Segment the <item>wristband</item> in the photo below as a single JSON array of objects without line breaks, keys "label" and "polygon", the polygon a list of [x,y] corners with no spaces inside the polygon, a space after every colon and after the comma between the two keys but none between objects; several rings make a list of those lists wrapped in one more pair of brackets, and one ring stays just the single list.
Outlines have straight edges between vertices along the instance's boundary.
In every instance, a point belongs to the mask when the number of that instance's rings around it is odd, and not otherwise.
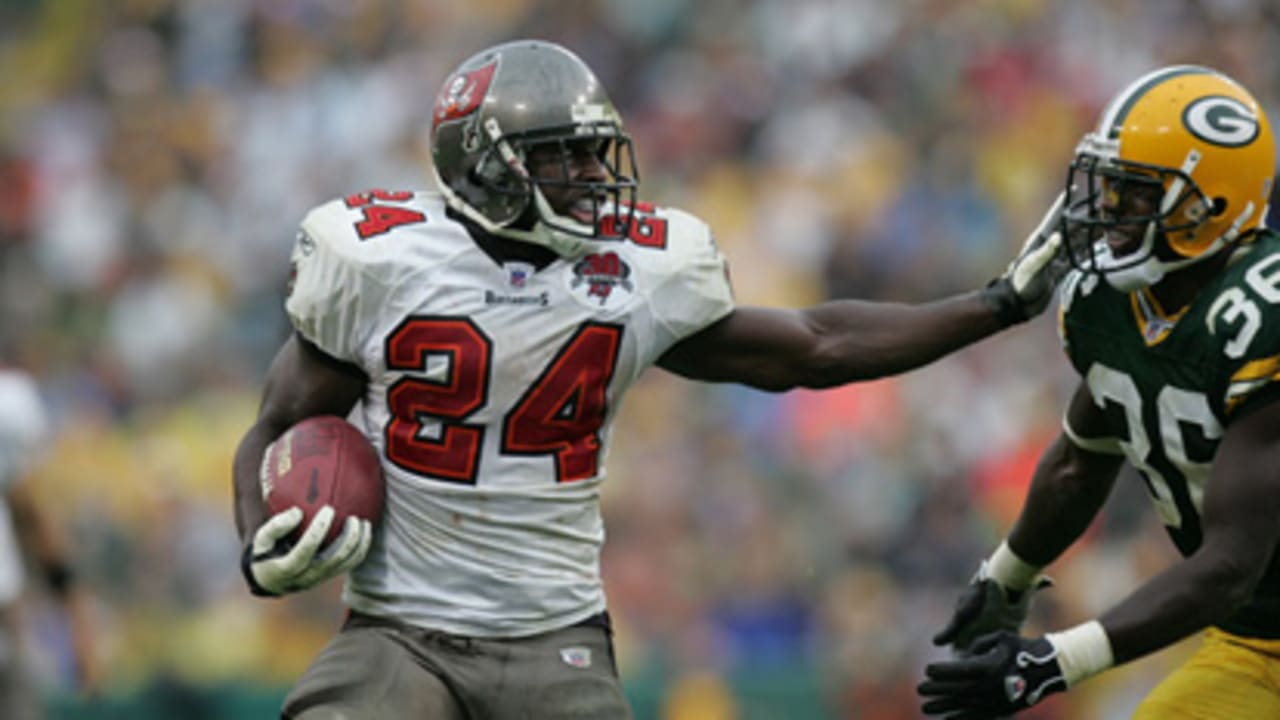
[{"label": "wristband", "polygon": [[252,594],[261,597],[281,597],[279,593],[272,592],[260,585],[254,576],[252,570],[252,564],[253,560],[252,551],[252,543],[245,546],[241,556],[240,566],[244,577]]},{"label": "wristband", "polygon": [[1009,279],[1005,277],[997,277],[989,282],[980,292],[983,301],[995,316],[1002,327],[1008,327],[1022,322],[1028,319],[1027,315]]},{"label": "wristband", "polygon": [[1016,555],[1008,545],[1007,540],[1001,543],[988,560],[987,565],[987,574],[1007,591],[1020,592],[1027,590],[1032,584],[1041,571],[1041,567],[1029,564]]},{"label": "wristband", "polygon": [[1058,662],[1068,686],[1072,687],[1079,682],[1114,666],[1114,657],[1110,642],[1105,630],[1098,621],[1094,620],[1059,633],[1051,633],[1045,636],[1058,652]]},{"label": "wristband", "polygon": [[69,566],[61,562],[50,562],[44,567],[45,579],[53,594],[59,597],[65,596],[74,580],[74,574]]}]

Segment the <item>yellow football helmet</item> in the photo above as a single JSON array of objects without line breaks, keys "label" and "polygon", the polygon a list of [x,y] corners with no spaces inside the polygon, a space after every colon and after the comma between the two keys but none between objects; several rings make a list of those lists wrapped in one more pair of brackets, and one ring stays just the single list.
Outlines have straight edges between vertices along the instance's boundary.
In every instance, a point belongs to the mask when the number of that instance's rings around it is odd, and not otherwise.
[{"label": "yellow football helmet", "polygon": [[[1061,229],[1076,267],[1104,275],[1112,285],[1126,292],[1158,282],[1169,272],[1200,261],[1251,235],[1264,221],[1275,170],[1275,142],[1268,119],[1254,97],[1231,78],[1207,67],[1180,65],[1159,69],[1137,79],[1108,103],[1095,129],[1082,138],[1071,166]],[[1139,229],[1134,242],[1124,242],[1119,229]],[[1126,197],[1149,197],[1148,203],[1126,201]],[[1135,207],[1150,208],[1139,214],[1124,211]]]}]

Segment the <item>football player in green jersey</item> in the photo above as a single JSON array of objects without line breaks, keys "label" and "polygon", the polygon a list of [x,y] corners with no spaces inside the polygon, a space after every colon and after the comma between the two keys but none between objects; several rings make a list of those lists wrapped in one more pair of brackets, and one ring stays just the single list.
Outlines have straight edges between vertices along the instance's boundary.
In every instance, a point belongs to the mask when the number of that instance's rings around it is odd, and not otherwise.
[{"label": "football player in green jersey", "polygon": [[[1076,150],[1061,228],[1077,267],[1062,287],[1060,325],[1066,354],[1083,379],[1066,409],[1062,433],[1040,458],[1022,511],[1008,537],[981,566],[935,643],[960,650],[956,658],[930,664],[920,688],[924,713],[956,720],[1010,715],[1095,674],[1207,629],[1201,648],[1145,698],[1134,716],[1142,720],[1280,718],[1280,527],[1280,236],[1262,226],[1275,170],[1275,142],[1267,118],[1253,96],[1232,79],[1205,67],[1174,65],[1141,77],[1113,99]],[[1082,535],[1107,498],[1123,460],[1138,469],[1183,559],[1142,585],[1099,617],[1042,637],[1019,636],[1031,596],[1046,584],[1041,571]]]}]

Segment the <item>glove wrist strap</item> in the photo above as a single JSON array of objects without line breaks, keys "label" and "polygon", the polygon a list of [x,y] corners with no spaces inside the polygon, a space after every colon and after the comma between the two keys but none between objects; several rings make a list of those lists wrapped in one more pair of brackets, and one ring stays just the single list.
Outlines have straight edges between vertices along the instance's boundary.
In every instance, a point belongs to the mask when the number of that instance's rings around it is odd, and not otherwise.
[{"label": "glove wrist strap", "polygon": [[1019,300],[1011,282],[1007,277],[997,277],[989,282],[980,292],[983,301],[995,316],[1002,327],[1006,327],[1023,322],[1028,319],[1027,315]]},{"label": "glove wrist strap", "polygon": [[987,561],[987,575],[1007,591],[1020,592],[1027,590],[1033,583],[1039,574],[1042,568],[1026,562],[1013,552],[1006,541],[1003,541]]},{"label": "glove wrist strap", "polygon": [[1058,661],[1068,687],[1073,687],[1078,683],[1109,668],[1114,665],[1114,657],[1110,642],[1105,630],[1098,621],[1093,620],[1059,633],[1049,633],[1045,638],[1058,650]]},{"label": "glove wrist strap", "polygon": [[240,564],[242,573],[250,590],[253,595],[261,597],[280,597],[280,594],[271,591],[260,585],[254,576],[252,569],[253,559],[252,543],[245,546],[241,556],[241,560]]}]

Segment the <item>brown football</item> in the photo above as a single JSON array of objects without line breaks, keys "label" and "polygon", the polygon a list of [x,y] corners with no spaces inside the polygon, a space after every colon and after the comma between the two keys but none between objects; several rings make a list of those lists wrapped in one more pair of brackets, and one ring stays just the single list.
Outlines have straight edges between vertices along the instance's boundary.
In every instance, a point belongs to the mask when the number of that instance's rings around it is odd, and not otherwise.
[{"label": "brown football", "polygon": [[262,481],[268,510],[272,515],[298,505],[303,510],[305,519],[291,537],[296,540],[322,506],[331,505],[336,515],[322,544],[326,544],[341,533],[346,518],[353,515],[377,523],[381,516],[384,500],[384,482],[376,449],[356,427],[336,416],[317,416],[298,422],[268,447],[262,466]]}]

